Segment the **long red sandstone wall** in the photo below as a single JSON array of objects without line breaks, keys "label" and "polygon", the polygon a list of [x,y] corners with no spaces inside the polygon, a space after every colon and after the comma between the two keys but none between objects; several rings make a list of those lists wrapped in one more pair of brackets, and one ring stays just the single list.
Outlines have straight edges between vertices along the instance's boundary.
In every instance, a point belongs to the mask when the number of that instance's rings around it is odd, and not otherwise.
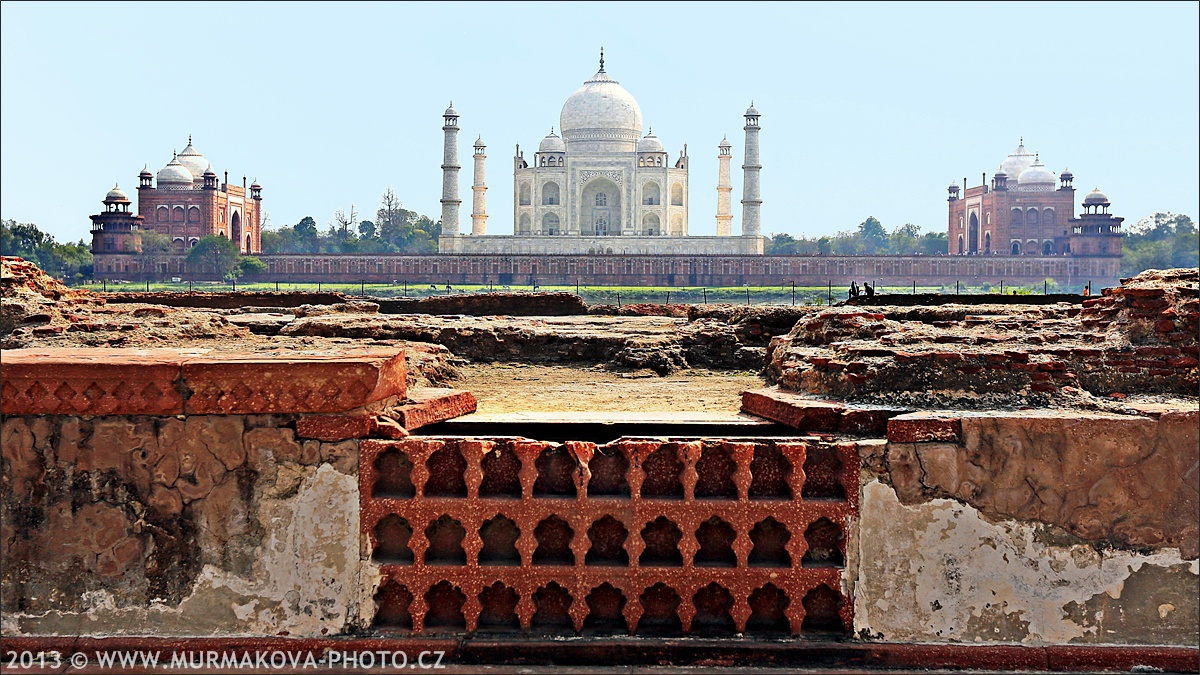
[{"label": "long red sandstone wall", "polygon": [[[1120,257],[1024,256],[729,256],[626,255],[306,255],[274,254],[259,256],[268,266],[268,273],[246,277],[248,281],[305,281],[434,284],[508,284],[644,286],[770,286],[792,281],[801,286],[847,286],[853,281],[876,280],[885,286],[979,284],[1039,285],[1049,277],[1068,285],[1093,284],[1093,288],[1118,284]],[[100,279],[138,279],[133,257],[97,254],[94,274]],[[190,278],[207,278],[189,274],[181,256],[168,262],[170,274]]]}]

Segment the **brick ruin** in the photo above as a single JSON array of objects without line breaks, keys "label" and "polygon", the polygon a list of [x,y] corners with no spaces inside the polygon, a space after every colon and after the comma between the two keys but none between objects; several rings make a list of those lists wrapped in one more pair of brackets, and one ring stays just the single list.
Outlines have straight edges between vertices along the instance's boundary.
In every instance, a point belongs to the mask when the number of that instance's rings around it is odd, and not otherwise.
[{"label": "brick ruin", "polygon": [[[696,663],[978,667],[1052,669],[1155,667],[1196,671],[1198,557],[1197,272],[1146,273],[1081,304],[806,308],[647,308],[629,333],[600,333],[601,314],[549,319],[392,316],[364,305],[297,307],[280,327],[232,310],[113,303],[63,290],[6,260],[3,357],[0,369],[0,544],[4,648],[161,644],[182,636],[210,645],[263,644],[298,650],[341,644],[438,645],[457,663]],[[471,392],[451,388],[455,358],[519,360],[552,353],[563,362],[638,367],[632,356],[669,353],[670,367],[732,367],[755,358],[772,386],[743,393],[742,412],[775,422],[772,433],[641,436],[615,428],[611,437],[553,441],[517,434],[455,433],[454,421],[477,408]]]}]

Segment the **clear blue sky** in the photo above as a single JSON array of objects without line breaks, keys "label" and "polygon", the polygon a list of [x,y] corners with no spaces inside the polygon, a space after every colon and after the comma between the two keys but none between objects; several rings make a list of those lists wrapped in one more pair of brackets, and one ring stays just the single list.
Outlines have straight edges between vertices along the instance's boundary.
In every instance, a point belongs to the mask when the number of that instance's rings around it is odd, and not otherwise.
[{"label": "clear blue sky", "polygon": [[752,98],[762,114],[763,232],[820,235],[850,229],[872,214],[890,229],[907,222],[938,231],[945,227],[945,188],[953,178],[974,185],[1014,149],[1020,135],[1055,173],[1069,165],[1081,196],[1098,184],[1129,223],[1160,209],[1198,216],[1199,30],[1198,3],[892,3],[885,4],[661,3],[98,3],[78,4],[3,2],[0,70],[0,216],[37,224],[63,241],[84,237],[106,191],[116,182],[132,192],[142,165],[157,173],[192,136],[218,173],[260,180],[272,226],[289,225],[310,214],[324,228],[335,210],[355,204],[363,218],[372,218],[384,187],[391,184],[408,209],[439,217],[442,112],[451,98],[460,114],[464,227],[469,231],[470,145],[480,133],[488,145],[489,233],[512,233],[512,152],[518,142],[530,158],[569,95],[596,70],[598,48],[605,46],[607,70],[639,101],[644,117],[674,157],[686,142],[691,158],[689,231],[715,234],[717,144],[726,133],[734,147],[734,233],[740,232],[742,114]]}]

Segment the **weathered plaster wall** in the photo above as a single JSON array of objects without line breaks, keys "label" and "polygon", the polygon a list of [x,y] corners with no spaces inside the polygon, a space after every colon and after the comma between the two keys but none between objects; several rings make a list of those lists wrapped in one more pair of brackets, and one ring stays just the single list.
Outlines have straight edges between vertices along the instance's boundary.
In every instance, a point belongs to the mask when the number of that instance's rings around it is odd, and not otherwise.
[{"label": "weathered plaster wall", "polygon": [[862,487],[861,518],[856,539],[858,570],[854,593],[856,630],[862,635],[890,641],[1068,643],[1196,644],[1198,627],[1196,595],[1200,562],[1182,559],[1177,548],[1148,553],[1096,548],[1079,542],[1055,527],[1008,520],[989,522],[975,508],[954,500],[936,499],[913,505],[902,504],[893,488],[873,478]]},{"label": "weathered plaster wall", "polygon": [[316,635],[343,632],[359,614],[357,471],[357,440],[332,443],[297,439],[287,416],[148,418],[9,417],[3,423],[4,488],[1,548],[5,634]]},{"label": "weathered plaster wall", "polygon": [[855,628],[861,635],[890,640],[979,642],[1163,644],[1196,645],[1200,622],[1200,563],[1197,559],[1198,484],[1197,411],[1149,407],[1147,416],[1044,410],[908,414],[888,421],[888,440],[859,443],[863,466],[861,513],[854,546],[857,575],[854,580]]}]

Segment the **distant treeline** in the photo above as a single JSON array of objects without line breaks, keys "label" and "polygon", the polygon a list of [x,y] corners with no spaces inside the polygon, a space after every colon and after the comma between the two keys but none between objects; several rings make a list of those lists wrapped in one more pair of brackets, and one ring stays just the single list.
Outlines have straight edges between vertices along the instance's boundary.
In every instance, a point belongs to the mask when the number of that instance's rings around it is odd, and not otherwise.
[{"label": "distant treeline", "polygon": [[314,219],[307,215],[293,226],[286,226],[279,229],[264,229],[261,238],[263,253],[437,253],[437,238],[441,232],[441,223],[405,208],[389,186],[383,194],[374,220],[359,220],[358,212],[352,204],[349,213],[340,209],[335,212],[325,232],[320,232]]},{"label": "distant treeline", "polygon": [[769,255],[803,254],[812,255],[911,255],[916,254],[931,255],[947,253],[947,232],[921,232],[919,227],[911,223],[896,227],[890,235],[876,218],[869,217],[853,231],[842,231],[833,236],[795,238],[787,234],[769,234],[763,252]]},{"label": "distant treeline", "polygon": [[0,220],[0,253],[7,256],[17,256],[35,263],[45,272],[57,278],[72,282],[81,282],[91,278],[93,271],[93,257],[89,245],[82,239],[77,243],[58,244],[52,235],[40,231],[36,225],[28,223],[18,223],[13,219]]}]

